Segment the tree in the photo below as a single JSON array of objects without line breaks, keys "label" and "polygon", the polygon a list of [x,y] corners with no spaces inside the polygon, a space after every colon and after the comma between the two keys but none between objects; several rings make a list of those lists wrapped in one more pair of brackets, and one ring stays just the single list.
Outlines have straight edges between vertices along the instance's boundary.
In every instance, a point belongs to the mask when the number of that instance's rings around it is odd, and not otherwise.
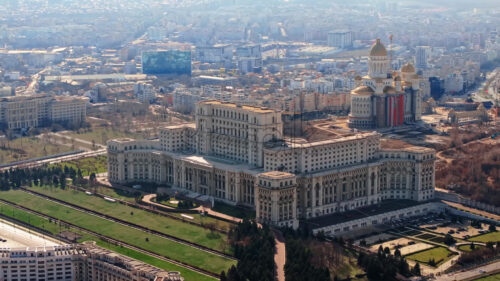
[{"label": "tree", "polygon": [[399,257],[401,257],[401,253],[399,249],[396,249],[394,252],[394,256]]},{"label": "tree", "polygon": [[456,241],[450,234],[446,234],[445,238],[444,243],[449,246],[450,245],[452,245],[456,243]]},{"label": "tree", "polygon": [[421,276],[421,271],[420,264],[417,262],[413,268],[412,270],[412,274],[416,276]]},{"label": "tree", "polygon": [[489,226],[489,231],[492,232],[496,231],[496,227],[492,222]]},{"label": "tree", "polygon": [[61,189],[65,189],[67,184],[67,181],[65,175],[62,175],[61,179],[60,180],[60,187]]},{"label": "tree", "polygon": [[91,173],[89,177],[89,180],[92,185],[95,185],[96,181],[96,175],[95,173]]}]

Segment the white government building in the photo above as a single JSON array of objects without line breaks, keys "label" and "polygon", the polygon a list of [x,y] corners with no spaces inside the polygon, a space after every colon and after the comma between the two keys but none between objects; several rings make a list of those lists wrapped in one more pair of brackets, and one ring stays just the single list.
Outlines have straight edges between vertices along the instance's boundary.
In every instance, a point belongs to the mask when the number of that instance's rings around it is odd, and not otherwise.
[{"label": "white government building", "polygon": [[[163,128],[158,140],[117,139],[108,141],[108,176],[111,183],[126,184],[146,182],[210,196],[216,200],[255,208],[258,221],[275,225],[297,227],[300,219],[328,219],[318,223],[318,227],[329,226],[328,218],[370,206],[383,211],[386,205],[421,208],[417,213],[430,210],[424,203],[434,198],[434,169],[435,153],[433,149],[412,146],[402,142],[383,140],[378,132],[357,132],[351,129],[332,130],[327,138],[312,142],[302,138],[287,138],[283,136],[283,125],[280,112],[272,109],[214,101],[204,101],[197,104],[196,113],[196,123],[173,126]],[[394,206],[387,211],[394,212]],[[349,230],[344,227],[339,231]],[[395,214],[387,214],[390,218]]]}]

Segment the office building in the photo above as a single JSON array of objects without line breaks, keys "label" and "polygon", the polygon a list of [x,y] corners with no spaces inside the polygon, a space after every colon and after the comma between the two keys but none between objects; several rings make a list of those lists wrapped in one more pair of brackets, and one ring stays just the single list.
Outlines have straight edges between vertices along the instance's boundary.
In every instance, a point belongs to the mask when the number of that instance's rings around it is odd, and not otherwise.
[{"label": "office building", "polygon": [[31,96],[13,96],[0,98],[0,126],[6,129],[16,130],[21,129],[26,129],[32,127],[39,127],[48,126],[53,123],[57,123],[69,125],[75,124],[76,125],[84,121],[86,117],[86,107],[89,99],[85,97],[63,96],[37,95]]},{"label": "office building", "polygon": [[418,46],[416,47],[415,60],[415,65],[417,69],[426,69],[427,67],[428,60],[431,53],[431,47],[427,46]]},{"label": "office building", "polygon": [[329,32],[327,36],[327,42],[328,46],[343,49],[349,48],[353,46],[353,33],[350,31],[337,31],[333,32]]},{"label": "office building", "polygon": [[434,168],[435,150],[427,148],[395,144],[393,140],[387,141],[381,139],[381,135],[375,132],[356,132],[346,129],[317,129],[329,131],[327,136],[318,139],[290,138],[283,136],[283,124],[280,111],[267,108],[241,105],[216,101],[203,101],[198,103],[195,112],[196,123],[166,127],[162,130],[158,140],[117,139],[108,141],[108,178],[110,182],[124,184],[143,182],[155,183],[181,191],[187,191],[209,196],[219,201],[256,208],[258,221],[280,226],[297,227],[299,219],[311,219],[378,204],[386,200],[409,200],[417,205],[434,197]]},{"label": "office building", "polygon": [[164,75],[168,74],[181,75],[191,75],[191,51],[170,50],[168,51],[148,51],[142,53],[142,74],[149,74]]}]

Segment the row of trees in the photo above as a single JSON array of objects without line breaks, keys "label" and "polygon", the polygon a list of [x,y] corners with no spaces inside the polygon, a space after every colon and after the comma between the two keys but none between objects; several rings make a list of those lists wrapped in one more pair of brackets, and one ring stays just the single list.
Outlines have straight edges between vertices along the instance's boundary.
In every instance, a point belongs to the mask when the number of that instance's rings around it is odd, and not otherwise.
[{"label": "row of trees", "polygon": [[274,281],[275,277],[276,269],[274,261],[275,247],[275,242],[274,237],[270,229],[265,225],[261,228],[253,221],[245,220],[229,231],[229,240],[234,250],[234,255],[239,260],[237,266],[232,266],[227,273],[222,271],[220,281]]},{"label": "row of trees", "polygon": [[309,280],[322,281],[330,281],[330,273],[328,268],[324,267],[318,267],[314,266],[312,261],[313,257],[311,250],[307,248],[303,245],[303,241],[295,239],[287,239],[286,244],[286,253],[285,276],[286,281],[305,281]]},{"label": "row of trees", "polygon": [[13,169],[0,173],[0,190],[8,190],[11,188],[18,188],[24,185],[35,185],[39,186],[48,185],[57,186],[64,189],[67,184],[67,178],[71,178],[72,182],[75,183],[83,182],[83,176],[81,170],[65,166],[63,168],[56,166],[58,167],[44,167],[28,169]]},{"label": "row of trees", "polygon": [[[497,242],[495,248],[495,243],[491,242],[487,242],[486,247],[481,247],[469,252],[462,254],[458,260],[458,263],[463,265],[470,264],[475,264],[482,263],[492,258],[500,256],[500,242]],[[476,247],[471,244],[471,250]]]},{"label": "row of trees", "polygon": [[391,255],[389,248],[384,249],[379,247],[377,254],[368,254],[361,252],[358,257],[358,265],[365,269],[368,279],[372,281],[386,281],[397,280],[396,275],[400,274],[407,277],[414,275],[418,276],[421,274],[420,265],[417,263],[411,270],[406,260],[401,255],[399,251],[395,251],[395,255]]}]

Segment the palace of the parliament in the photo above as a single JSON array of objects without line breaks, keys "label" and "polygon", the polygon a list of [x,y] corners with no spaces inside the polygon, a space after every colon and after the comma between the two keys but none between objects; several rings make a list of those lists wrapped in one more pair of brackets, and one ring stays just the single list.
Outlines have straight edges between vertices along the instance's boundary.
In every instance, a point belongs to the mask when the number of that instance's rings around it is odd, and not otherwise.
[{"label": "palace of the parliament", "polygon": [[196,115],[196,123],[167,127],[162,130],[158,140],[117,139],[108,141],[108,181],[121,184],[147,182],[210,196],[217,200],[248,206],[256,209],[257,217],[260,221],[278,225],[297,226],[299,218],[315,218],[377,204],[390,199],[404,199],[418,202],[432,199],[434,195],[434,169],[435,153],[433,149],[411,146],[383,147],[380,134],[376,132],[356,132],[349,130],[339,130],[338,135],[324,140],[312,142],[298,138],[283,138],[280,112],[268,109],[213,101],[198,103]]}]

